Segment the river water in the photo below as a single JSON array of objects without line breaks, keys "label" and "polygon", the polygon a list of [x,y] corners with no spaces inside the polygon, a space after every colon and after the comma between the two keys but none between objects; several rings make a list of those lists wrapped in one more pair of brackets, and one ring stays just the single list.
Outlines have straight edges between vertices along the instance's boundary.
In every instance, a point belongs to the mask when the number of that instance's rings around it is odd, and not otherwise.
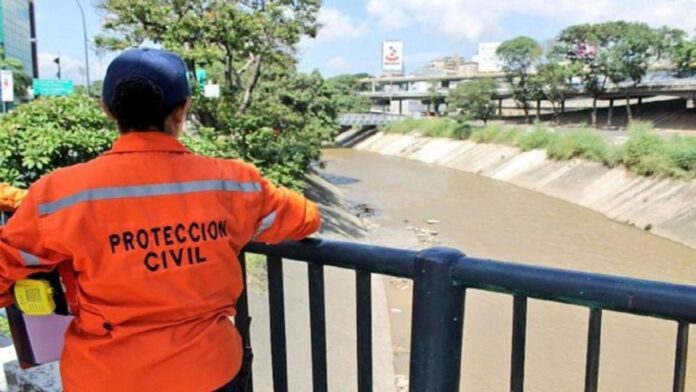
[{"label": "river water", "polygon": [[[433,242],[457,248],[469,255],[571,269],[696,285],[696,250],[628,226],[614,222],[597,213],[541,194],[472,174],[404,159],[347,149],[331,149],[324,152],[326,164],[325,174],[344,190],[350,200],[366,204],[376,210],[371,235],[373,242],[391,246],[417,248]],[[600,385],[601,391],[671,391],[677,325],[673,322],[604,311],[601,348]],[[587,338],[588,309],[581,307],[531,300],[528,306],[526,390],[535,392],[583,391]],[[509,391],[512,303],[511,296],[469,290],[467,294],[462,367],[462,391]],[[395,365],[397,373],[407,376],[410,327],[410,288],[393,280],[387,286],[391,310],[392,336],[396,352]],[[696,391],[696,339],[690,340],[687,391]],[[419,239],[414,233],[427,233],[431,234]],[[692,337],[696,335],[696,328],[691,327]]]}]

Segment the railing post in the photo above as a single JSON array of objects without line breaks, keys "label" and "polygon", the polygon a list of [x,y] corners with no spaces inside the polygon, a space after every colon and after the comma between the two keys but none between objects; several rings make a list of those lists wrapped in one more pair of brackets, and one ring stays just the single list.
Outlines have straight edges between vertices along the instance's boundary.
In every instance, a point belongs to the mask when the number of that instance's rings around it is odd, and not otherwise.
[{"label": "railing post", "polygon": [[464,303],[464,288],[455,286],[451,277],[451,267],[464,256],[460,251],[446,248],[431,248],[421,252],[416,256],[414,282],[412,316],[410,371],[410,392],[453,392],[459,389],[463,329]]}]

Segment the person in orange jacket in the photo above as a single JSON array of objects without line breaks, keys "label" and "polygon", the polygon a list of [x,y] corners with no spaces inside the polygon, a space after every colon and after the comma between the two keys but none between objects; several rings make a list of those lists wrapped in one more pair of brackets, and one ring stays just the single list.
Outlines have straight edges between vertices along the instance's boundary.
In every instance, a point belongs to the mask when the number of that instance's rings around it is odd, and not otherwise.
[{"label": "person in orange jacket", "polygon": [[69,263],[76,273],[77,295],[80,311],[68,328],[61,360],[61,375],[65,391],[113,392],[138,391],[236,391],[236,377],[242,364],[242,341],[231,319],[244,284],[237,254],[250,240],[273,243],[288,239],[301,240],[319,229],[320,216],[316,205],[297,193],[272,185],[253,165],[237,160],[213,159],[193,154],[177,140],[189,110],[191,93],[183,60],[174,54],[155,49],[136,49],[123,52],[109,65],[103,86],[102,102],[106,112],[118,123],[121,134],[110,151],[91,161],[55,171],[34,183],[17,211],[0,233],[0,307],[11,304],[10,284],[31,274],[53,270],[60,263]]}]

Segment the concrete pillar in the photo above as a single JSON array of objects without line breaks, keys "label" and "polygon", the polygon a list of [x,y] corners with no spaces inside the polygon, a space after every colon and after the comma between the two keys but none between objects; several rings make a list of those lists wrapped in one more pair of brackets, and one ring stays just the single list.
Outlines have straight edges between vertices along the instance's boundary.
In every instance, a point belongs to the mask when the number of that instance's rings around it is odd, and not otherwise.
[{"label": "concrete pillar", "polygon": [[502,117],[503,113],[502,111],[503,109],[503,99],[499,99],[498,102],[498,116],[501,117]]},{"label": "concrete pillar", "polygon": [[398,114],[401,115],[403,114],[403,100],[399,100],[399,105]]},{"label": "concrete pillar", "polygon": [[561,114],[565,114],[565,100],[562,100],[561,103]]},{"label": "concrete pillar", "polygon": [[376,91],[376,84],[373,80],[371,83],[371,90],[374,94]]},{"label": "concrete pillar", "polygon": [[538,99],[536,103],[536,120],[538,121],[540,120],[541,110],[541,100]]}]

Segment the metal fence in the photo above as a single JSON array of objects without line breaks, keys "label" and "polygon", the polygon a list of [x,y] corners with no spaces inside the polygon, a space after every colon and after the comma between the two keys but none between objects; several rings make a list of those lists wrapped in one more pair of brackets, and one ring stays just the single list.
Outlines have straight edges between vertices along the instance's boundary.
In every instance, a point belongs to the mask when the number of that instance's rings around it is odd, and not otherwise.
[{"label": "metal fence", "polygon": [[[585,391],[597,391],[600,360],[600,343],[603,310],[608,310],[674,320],[677,333],[674,368],[673,392],[684,392],[689,330],[690,323],[696,323],[696,287],[588,273],[470,258],[455,249],[433,248],[419,252],[358,244],[313,239],[277,245],[250,244],[244,252],[267,255],[273,385],[275,391],[287,391],[288,384],[283,281],[283,258],[308,262],[313,391],[327,391],[327,370],[324,274],[324,265],[355,270],[357,322],[357,336],[358,392],[372,391],[371,273],[413,279],[413,292],[410,367],[410,390],[418,392],[433,391],[457,391],[459,387],[465,296],[467,289],[478,289],[514,295],[510,391],[518,392],[524,389],[527,298],[533,298],[583,306],[589,308]],[[248,315],[248,304],[245,292],[238,302],[238,322],[246,323]],[[243,337],[246,348],[250,349],[250,334],[246,330]]]}]

